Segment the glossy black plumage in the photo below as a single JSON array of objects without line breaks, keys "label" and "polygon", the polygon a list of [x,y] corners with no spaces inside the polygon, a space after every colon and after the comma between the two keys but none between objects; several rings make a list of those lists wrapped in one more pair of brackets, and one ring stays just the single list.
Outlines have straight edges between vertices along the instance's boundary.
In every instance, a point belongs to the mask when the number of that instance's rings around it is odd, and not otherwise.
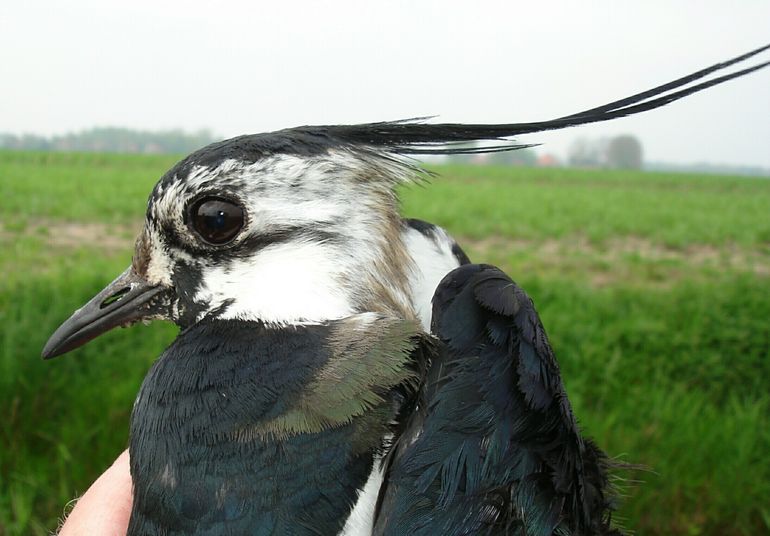
[{"label": "glossy black plumage", "polygon": [[591,442],[582,438],[573,416],[549,342],[530,298],[498,268],[486,265],[465,265],[449,273],[439,286],[434,298],[433,334],[440,340],[419,394],[416,410],[410,417],[389,458],[385,486],[381,493],[374,534],[384,536],[511,534],[532,536],[617,534],[609,525],[613,494],[609,491],[606,456]]},{"label": "glossy black plumage", "polygon": [[364,326],[352,337],[346,332],[355,328],[341,325],[345,321],[316,325],[278,328],[251,321],[203,320],[182,333],[152,367],[143,384],[134,407],[131,426],[131,467],[135,491],[129,536],[316,534],[336,535],[342,527],[382,445],[382,440],[403,399],[403,390],[413,373],[410,352],[415,343],[411,335],[417,331],[408,323],[380,319]]}]

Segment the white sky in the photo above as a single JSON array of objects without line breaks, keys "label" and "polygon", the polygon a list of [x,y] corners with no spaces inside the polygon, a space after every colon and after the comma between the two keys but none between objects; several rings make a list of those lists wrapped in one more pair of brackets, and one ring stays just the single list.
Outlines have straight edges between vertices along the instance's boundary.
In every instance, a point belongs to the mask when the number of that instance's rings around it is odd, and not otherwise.
[{"label": "white sky", "polygon": [[[271,1],[203,2],[159,0],[112,2],[105,0],[4,0],[0,6],[0,132],[55,134],[97,126],[124,126],[144,129],[209,128],[223,138],[305,124],[352,123],[430,115],[452,122],[515,122],[553,118],[626,96],[770,42],[770,0],[714,1],[647,0],[643,2],[513,1]],[[677,162],[705,161],[770,167],[770,68],[641,116],[564,132],[530,135],[523,140],[546,143],[546,150],[562,155],[577,136],[598,137],[630,132],[641,138],[647,159]]]}]

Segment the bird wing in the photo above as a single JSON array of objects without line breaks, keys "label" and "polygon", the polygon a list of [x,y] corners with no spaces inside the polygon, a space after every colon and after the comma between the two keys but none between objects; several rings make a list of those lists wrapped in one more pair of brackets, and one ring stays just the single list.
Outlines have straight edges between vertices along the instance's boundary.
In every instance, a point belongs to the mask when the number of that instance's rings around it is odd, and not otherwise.
[{"label": "bird wing", "polygon": [[406,420],[387,460],[385,483],[381,489],[375,521],[375,535],[492,534],[613,534],[608,524],[612,498],[608,488],[606,456],[592,443],[581,437],[560,377],[558,366],[541,322],[529,297],[503,272],[492,266],[467,264],[452,271],[440,284],[433,299],[433,334],[438,339],[413,412]]}]

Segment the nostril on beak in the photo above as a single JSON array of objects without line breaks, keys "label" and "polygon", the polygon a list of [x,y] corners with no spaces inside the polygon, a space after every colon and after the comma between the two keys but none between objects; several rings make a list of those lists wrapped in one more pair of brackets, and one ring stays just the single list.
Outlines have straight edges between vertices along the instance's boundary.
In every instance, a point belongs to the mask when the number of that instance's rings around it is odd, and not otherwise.
[{"label": "nostril on beak", "polygon": [[121,300],[125,295],[131,291],[131,286],[127,287],[124,287],[102,301],[100,305],[100,309],[103,309]]}]

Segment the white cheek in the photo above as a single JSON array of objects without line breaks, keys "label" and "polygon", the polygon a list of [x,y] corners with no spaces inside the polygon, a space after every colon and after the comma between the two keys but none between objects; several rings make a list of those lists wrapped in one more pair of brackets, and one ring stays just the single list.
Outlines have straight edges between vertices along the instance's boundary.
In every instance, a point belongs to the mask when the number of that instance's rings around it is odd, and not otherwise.
[{"label": "white cheek", "polygon": [[319,321],[343,318],[354,313],[350,298],[340,283],[345,266],[328,246],[301,242],[274,246],[266,249],[252,258],[229,263],[227,267],[211,267],[206,270],[202,287],[195,297],[197,303],[209,302],[208,311],[227,301],[233,300],[219,318],[258,319],[267,322]]}]

